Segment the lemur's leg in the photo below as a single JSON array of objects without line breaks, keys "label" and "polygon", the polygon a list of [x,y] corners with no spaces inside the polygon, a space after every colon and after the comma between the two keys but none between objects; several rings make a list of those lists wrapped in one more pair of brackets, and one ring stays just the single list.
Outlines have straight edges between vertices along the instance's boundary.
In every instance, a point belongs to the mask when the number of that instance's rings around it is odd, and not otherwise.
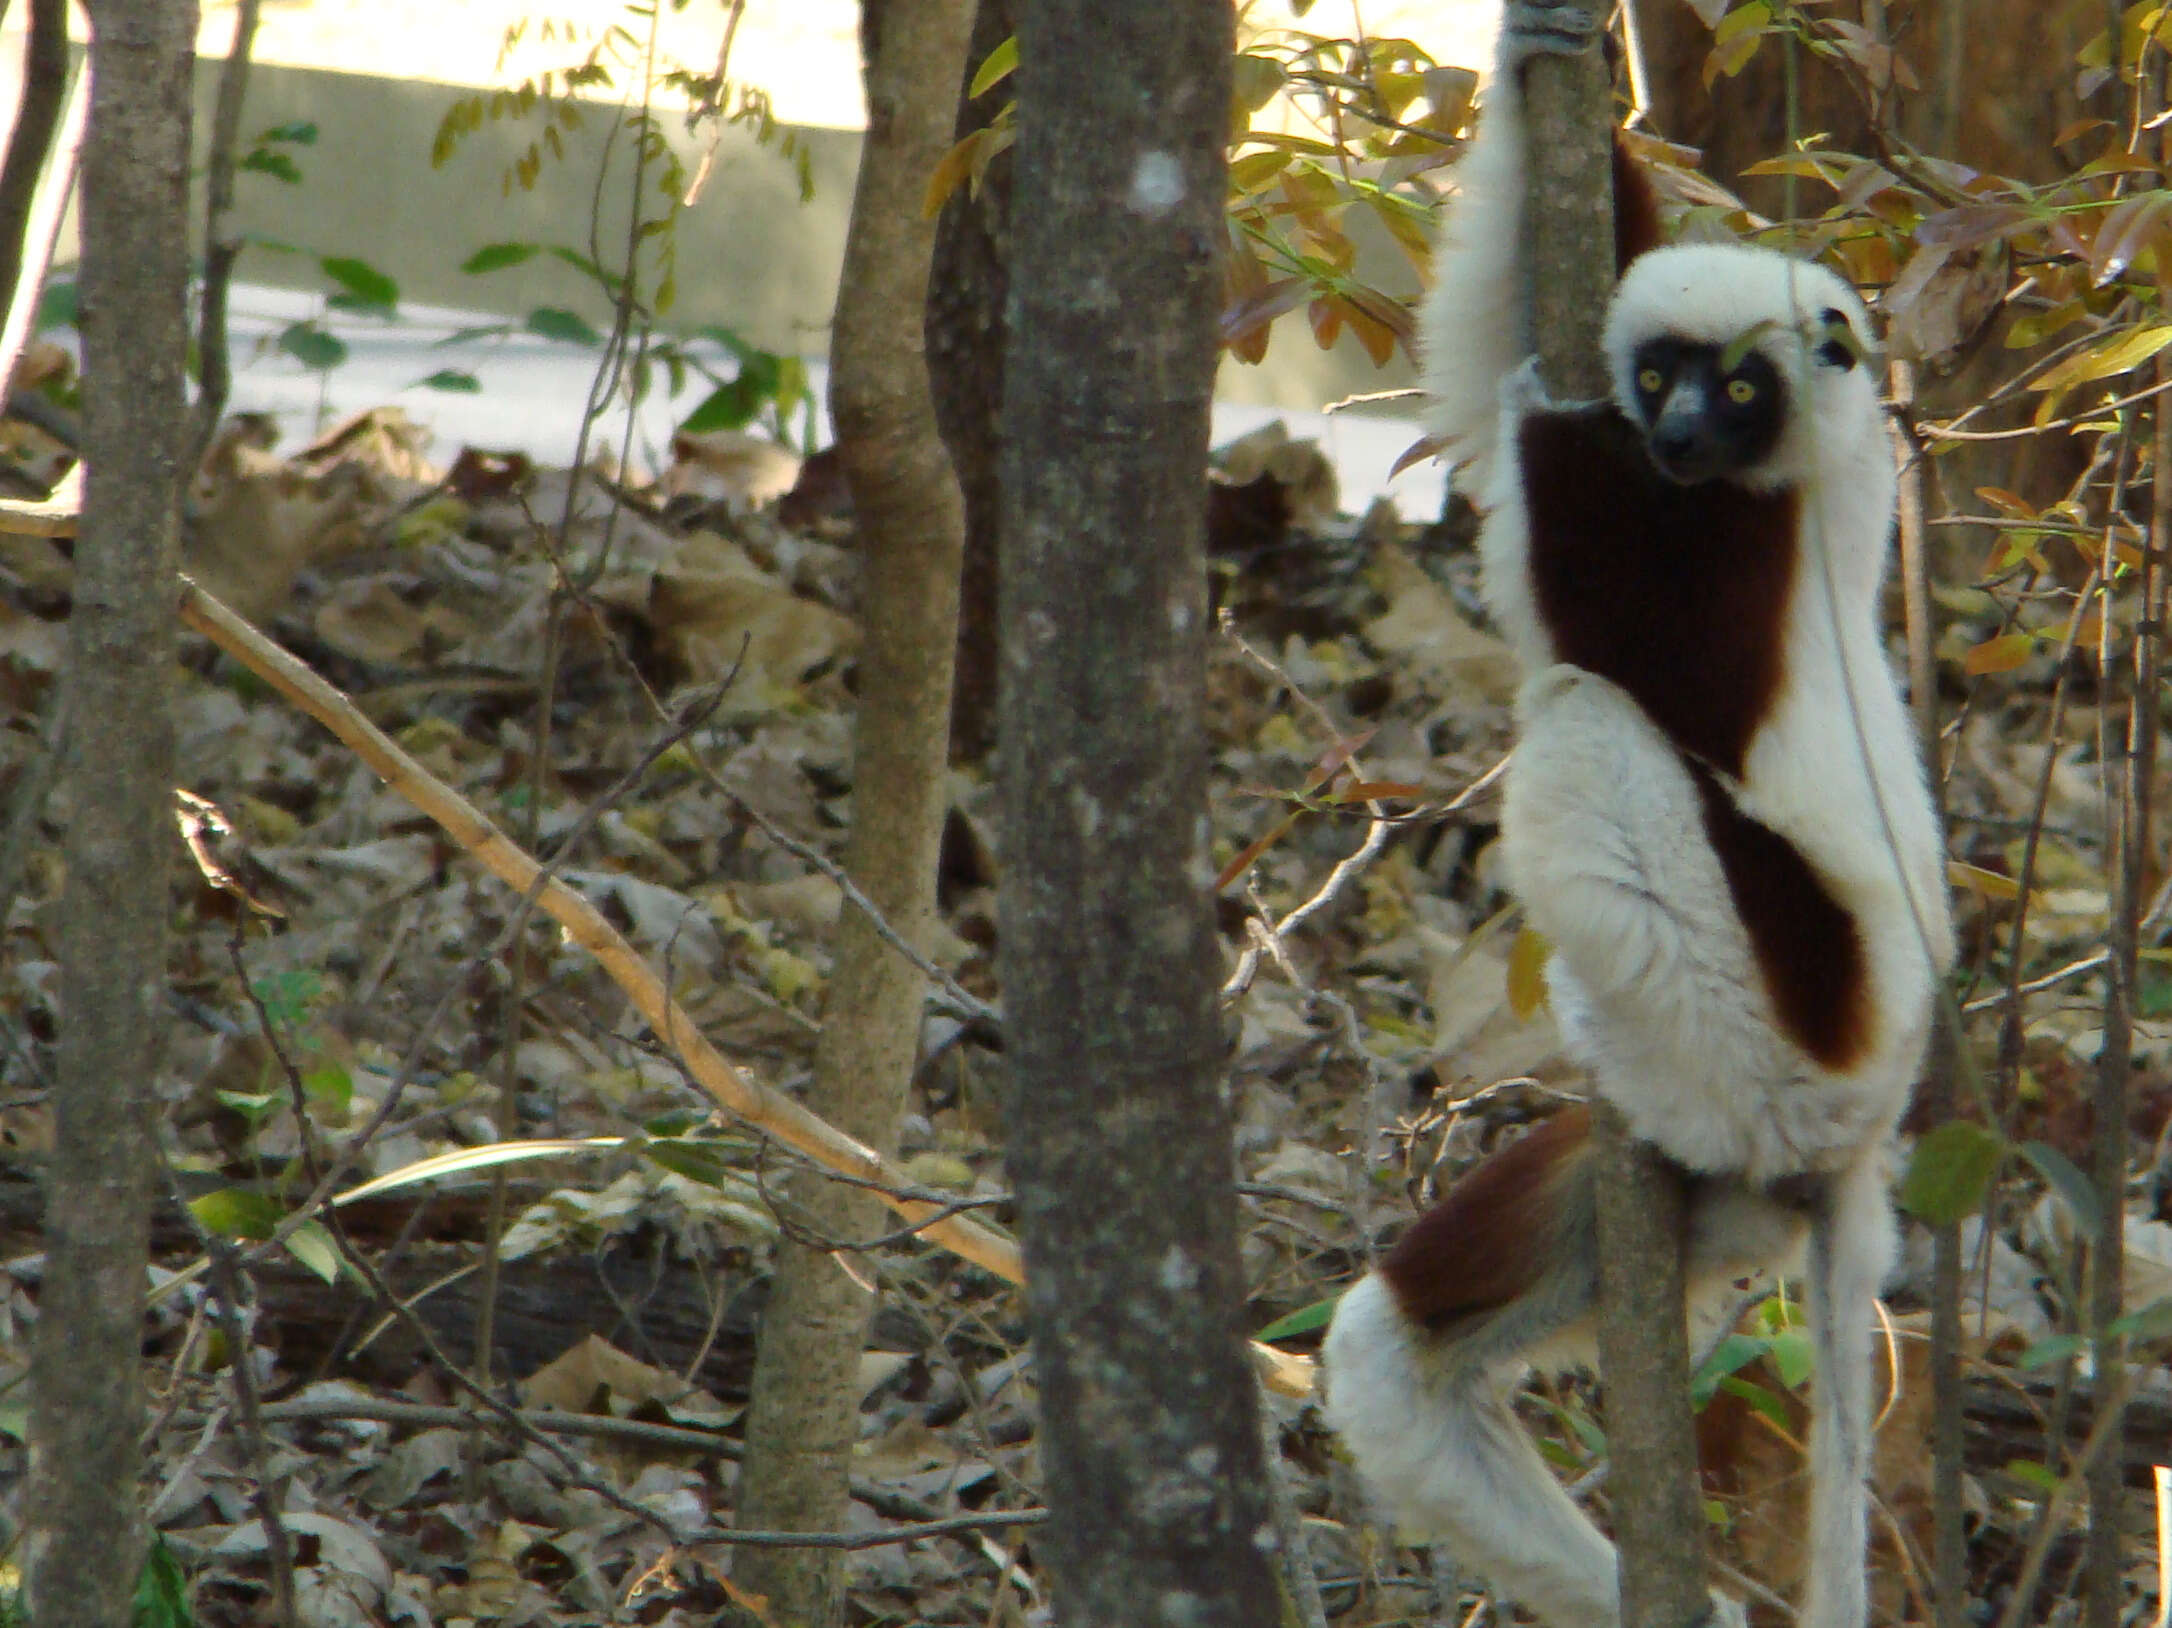
[{"label": "lemur's leg", "polygon": [[[1614,1628],[1620,1619],[1615,1549],[1563,1491],[1514,1417],[1509,1394],[1530,1357],[1575,1361],[1590,1351],[1596,1280],[1595,1168],[1584,1115],[1571,1111],[1546,1122],[1475,1168],[1398,1242],[1376,1271],[1350,1290],[1338,1308],[1325,1345],[1327,1412],[1368,1484],[1409,1540],[1444,1544],[1456,1561],[1557,1628]],[[1788,1258],[1801,1231],[1800,1211],[1737,1183],[1705,1180],[1695,1188],[1688,1262],[1693,1306],[1733,1304],[1734,1279]],[[1740,1625],[1741,1607],[1715,1594],[1709,1622]]]}]

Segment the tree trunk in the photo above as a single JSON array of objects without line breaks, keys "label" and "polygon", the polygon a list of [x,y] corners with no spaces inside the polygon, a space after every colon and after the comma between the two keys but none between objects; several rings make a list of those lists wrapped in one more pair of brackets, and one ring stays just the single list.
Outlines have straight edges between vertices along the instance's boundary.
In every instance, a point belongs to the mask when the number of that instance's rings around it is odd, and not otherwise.
[{"label": "tree trunk", "polygon": [[[955,760],[979,763],[993,747],[996,723],[1000,409],[1003,390],[1012,159],[1007,151],[990,162],[977,193],[963,184],[947,200],[938,222],[926,325],[928,359],[938,421],[963,491],[966,521],[951,749]],[[978,0],[961,93],[987,57],[1016,31],[1011,0]],[[955,134],[960,140],[990,124],[1015,87],[1005,80],[973,100],[962,96]]]},{"label": "tree trunk", "polygon": [[[863,0],[862,39],[869,119],[833,329],[831,409],[859,523],[865,641],[858,663],[853,825],[846,868],[895,930],[916,946],[930,943],[939,842],[946,806],[947,747],[963,517],[958,489],[935,425],[921,334],[934,230],[919,208],[932,169],[949,145],[969,23],[968,0]],[[858,1367],[873,1299],[825,1247],[789,1241],[780,1245],[777,1284],[760,1333],[736,1519],[747,1528],[830,1531],[841,1525],[858,1419]],[[892,1151],[921,1036],[923,977],[878,937],[866,918],[850,910],[842,917],[808,1107],[883,1153]],[[735,1560],[735,1582],[767,1600],[772,1621],[815,1628],[841,1619],[844,1557],[836,1551],[750,1550]],[[821,1240],[856,1240],[880,1232],[882,1210],[873,1195],[812,1173],[784,1184],[788,1218]]]},{"label": "tree trunk", "polygon": [[1006,1145],[1026,1256],[1044,1488],[1053,1519],[1035,1546],[1051,1576],[1058,1624],[1271,1624],[1279,1619],[1255,1386],[1239,1339],[1242,1298],[1208,879],[1204,694],[1206,457],[1219,302],[1233,17],[1226,0],[1030,0],[1021,9],[1011,315],[1004,408],[1000,737],[1003,812],[1000,955],[1011,1069]]},{"label": "tree trunk", "polygon": [[180,497],[191,62],[197,8],[170,0],[93,0],[92,100],[84,158],[82,315],[87,480],[70,627],[62,1009],[54,1150],[46,1210],[46,1262],[34,1348],[25,1568],[30,1614],[42,1628],[108,1628],[128,1621],[142,1550],[137,1437],[143,1425],[140,1363],[149,1215],[159,1158],[153,1086],[163,1024],[167,858],[172,847],[173,733],[166,691],[175,656],[174,603]]},{"label": "tree trunk", "polygon": [[[1706,1606],[1703,1535],[1689,1389],[1681,1239],[1686,1236],[1684,1178],[1677,1167],[1632,1136],[1620,1111],[1602,1098],[1594,1114],[1600,1161],[1598,1203],[1600,1247],[1599,1344],[1607,1407],[1610,1488],[1621,1574],[1622,1622],[1629,1628],[1695,1622]],[[1614,273],[1610,86],[1604,59],[1592,51],[1575,57],[1540,56],[1526,70],[1529,243],[1527,286],[1542,378],[1557,397],[1589,399],[1609,392],[1600,331]]]},{"label": "tree trunk", "polygon": [[16,121],[0,171],[0,306],[10,297],[20,273],[32,199],[60,119],[68,81],[67,0],[32,0],[25,51],[23,91]]}]

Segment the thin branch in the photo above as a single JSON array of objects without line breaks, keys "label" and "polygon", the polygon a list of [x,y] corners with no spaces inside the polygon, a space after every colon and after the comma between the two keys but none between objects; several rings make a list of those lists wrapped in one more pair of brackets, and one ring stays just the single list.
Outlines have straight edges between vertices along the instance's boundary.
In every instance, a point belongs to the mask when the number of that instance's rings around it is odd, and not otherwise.
[{"label": "thin branch", "polygon": [[235,156],[261,0],[238,0],[233,39],[221,69],[205,172],[204,265],[198,305],[199,392],[191,411],[182,467],[195,471],[208,450],[231,391],[228,302],[234,268],[244,244],[229,233],[236,168]]},{"label": "thin branch", "polygon": [[[728,1112],[829,1168],[898,1190],[913,1185],[892,1163],[740,1070],[712,1046],[671,996],[664,982],[590,902],[546,873],[464,798],[433,776],[357,710],[345,696],[194,583],[182,578],[179,609],[182,618],[336,735],[393,789],[441,826],[460,847],[517,893],[537,888],[537,902],[619,985],[659,1038],[676,1050],[697,1084]],[[926,1224],[926,1237],[1010,1283],[1024,1280],[1017,1244],[966,1215],[931,1222],[936,1205],[885,1195],[890,1207],[912,1222]],[[1277,1392],[1301,1398],[1311,1393],[1313,1365],[1309,1360],[1254,1343],[1252,1354]]]}]

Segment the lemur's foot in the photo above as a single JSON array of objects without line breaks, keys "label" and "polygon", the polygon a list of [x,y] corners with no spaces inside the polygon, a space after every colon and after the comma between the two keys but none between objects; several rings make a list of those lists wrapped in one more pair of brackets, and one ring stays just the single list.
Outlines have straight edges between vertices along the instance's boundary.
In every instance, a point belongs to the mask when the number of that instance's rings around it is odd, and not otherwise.
[{"label": "lemur's foot", "polygon": [[1504,10],[1501,56],[1504,66],[1519,66],[1536,54],[1575,55],[1591,48],[1604,32],[1605,11],[1559,0],[1507,0]]},{"label": "lemur's foot", "polygon": [[1537,357],[1529,357],[1503,377],[1499,389],[1500,404],[1504,412],[1518,419],[1541,414],[1572,413],[1586,411],[1605,405],[1604,401],[1557,400],[1548,391],[1540,376]]}]

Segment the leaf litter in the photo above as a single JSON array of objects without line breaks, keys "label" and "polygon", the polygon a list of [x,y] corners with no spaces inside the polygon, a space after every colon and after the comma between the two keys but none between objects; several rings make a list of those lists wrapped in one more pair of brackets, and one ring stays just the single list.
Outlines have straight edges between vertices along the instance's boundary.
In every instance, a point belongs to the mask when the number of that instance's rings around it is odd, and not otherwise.
[{"label": "leaf litter", "polygon": [[[267,1620],[272,1564],[248,1488],[268,1485],[290,1538],[296,1618],[305,1625],[706,1621],[735,1604],[724,1535],[785,1153],[713,1117],[613,984],[544,922],[510,930],[518,904],[319,728],[194,639],[178,679],[184,784],[232,823],[218,860],[269,916],[180,866],[174,890],[171,1045],[157,1085],[182,1195],[244,1195],[208,1213],[290,1216],[334,1157],[357,1183],[440,1157],[449,1169],[329,1212],[339,1248],[312,1262],[298,1232],[253,1258],[246,1352],[221,1336],[191,1227],[162,1216],[151,1322],[151,1512],[202,1624]],[[547,857],[682,717],[697,718],[561,857],[562,875],[632,937],[719,1048],[766,1084],[789,1091],[809,1077],[840,890],[788,843],[839,859],[851,792],[851,665],[858,634],[850,518],[786,448],[691,439],[653,484],[472,450],[440,471],[397,411],[375,411],[282,458],[251,420],[225,428],[194,491],[187,569],[328,676],[413,755]],[[1223,451],[1217,468],[1212,580],[1224,627],[1208,668],[1219,917],[1232,965],[1256,951],[1229,1001],[1250,1325],[1315,1348],[1321,1307],[1459,1169],[1582,1089],[1542,1003],[1542,957],[1501,886],[1489,774],[1507,748],[1515,666],[1478,609],[1468,531],[1339,514],[1316,448],[1270,432]],[[1031,1374],[1016,1291],[922,1243],[840,1257],[882,1291],[864,1382],[851,1531],[1036,1506]],[[2035,980],[2102,945],[2101,793],[2084,726],[2044,769],[2049,672],[2023,663],[1959,724],[1948,791],[1956,857],[1990,878],[2012,878],[2045,785],[2025,974]],[[0,1281],[0,1377],[19,1398],[38,1273],[34,1159],[49,1144],[61,793],[26,851],[0,972],[9,1244]],[[1729,1375],[1700,1425],[1722,1557],[1783,1590],[1801,1570],[1800,1377],[1764,1358]],[[1454,1608],[1454,1581],[1379,1529],[1310,1407],[1274,1399],[1281,1454],[1332,1615],[1353,1625]],[[1028,1622],[1046,1610],[1027,1523],[855,1551],[855,1621]],[[1004,1220],[999,1055],[935,1002],[900,1153],[915,1182]],[[2073,1223],[2050,1187],[1966,1233],[1988,1262],[1968,1291],[1977,1389],[2041,1395],[2019,1356],[2046,1339],[2073,1255]],[[2089,969],[2024,995],[2022,1134],[2083,1161],[2102,986]],[[0,683],[18,720],[35,720],[58,678],[69,573],[64,549],[11,537],[0,560]],[[936,960],[967,992],[994,1000],[993,809],[985,773],[957,771]],[[1905,1542],[1928,1545],[1920,1247],[1893,1298],[1906,1384],[1880,1438],[1878,1484]],[[2049,1453],[2031,1413],[1971,1406],[1971,1485],[1980,1515],[2017,1536],[2028,1507],[2003,1465]],[[490,1183],[504,1081],[529,1155],[507,1165],[489,1393],[530,1422],[517,1427],[473,1395]],[[2161,1140],[2172,1105],[2172,974],[2152,963],[2136,1034],[2135,1135]],[[1548,1380],[1528,1415],[1565,1468],[1589,1468],[1588,1384]],[[2014,898],[1974,886],[1957,894],[1981,1000]],[[2161,1300],[2172,1268],[2164,1218],[2135,1200],[2129,1290]],[[548,742],[535,733],[553,590],[564,592]],[[1953,614],[1949,664],[1996,632],[1987,598]],[[263,1399],[260,1444],[235,1426],[234,1365]],[[1,1415],[0,1474],[19,1475],[21,1405]],[[1881,1568],[1881,1616],[1909,1618],[1900,1564]],[[19,780],[37,737],[19,721],[0,769]],[[1784,1342],[1795,1307],[1764,1301],[1762,1340]],[[2166,1408],[2161,1365],[2138,1404]]]}]

